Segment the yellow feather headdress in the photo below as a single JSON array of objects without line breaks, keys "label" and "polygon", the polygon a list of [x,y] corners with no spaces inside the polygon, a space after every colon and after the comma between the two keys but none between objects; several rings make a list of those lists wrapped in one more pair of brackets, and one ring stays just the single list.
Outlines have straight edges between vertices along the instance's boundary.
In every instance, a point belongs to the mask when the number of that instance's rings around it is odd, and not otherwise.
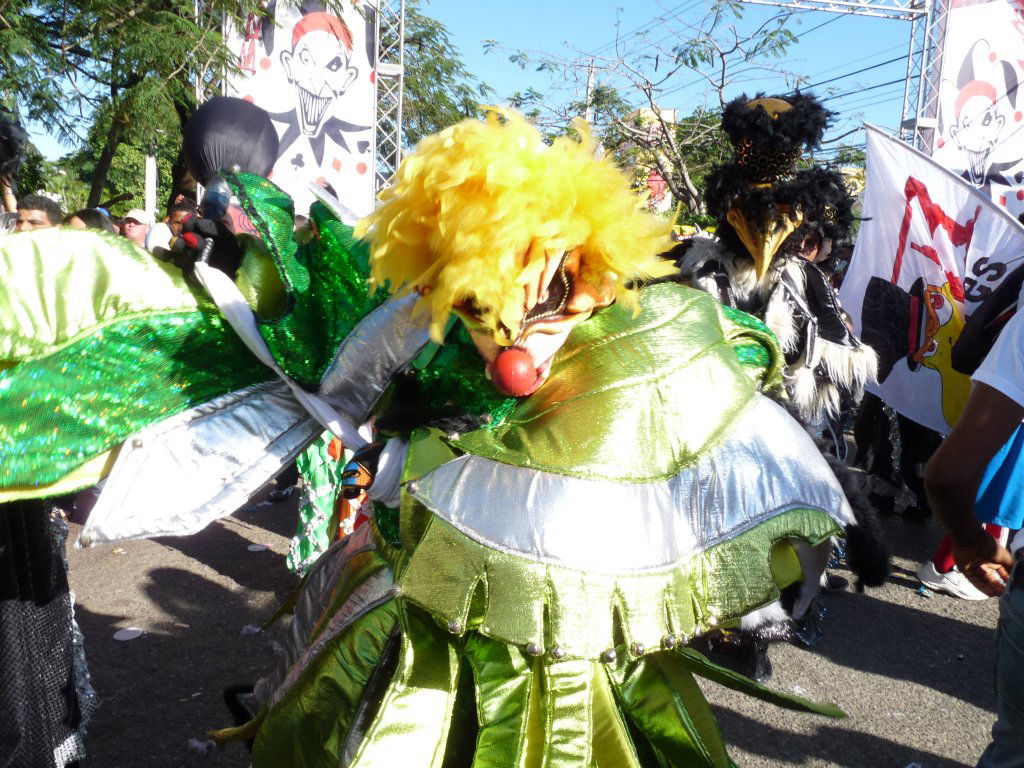
[{"label": "yellow feather headdress", "polygon": [[389,283],[393,291],[414,288],[422,294],[419,306],[431,316],[431,337],[439,341],[452,306],[471,300],[483,323],[510,344],[518,333],[523,314],[524,286],[537,279],[546,257],[580,249],[582,279],[598,284],[611,280],[619,300],[632,300],[626,282],[668,275],[675,269],[657,255],[668,249],[671,221],[648,214],[624,175],[608,160],[595,157],[596,143],[583,120],[574,125],[582,141],[562,136],[547,146],[536,129],[517,113],[493,109],[485,121],[469,119],[421,141],[399,167],[394,185],[380,195],[382,205],[357,225],[357,236],[370,236],[373,283]]}]

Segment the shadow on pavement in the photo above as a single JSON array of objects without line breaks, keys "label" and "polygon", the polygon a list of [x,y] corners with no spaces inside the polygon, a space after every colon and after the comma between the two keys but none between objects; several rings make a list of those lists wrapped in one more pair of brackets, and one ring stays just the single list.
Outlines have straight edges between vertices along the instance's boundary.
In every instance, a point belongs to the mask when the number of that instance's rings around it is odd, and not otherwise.
[{"label": "shadow on pavement", "polygon": [[[153,540],[213,568],[222,575],[249,589],[272,591],[279,587],[282,581],[282,571],[287,572],[283,555],[270,549],[252,553],[246,548],[253,542],[228,525],[211,525],[195,535],[181,537],[162,537]],[[247,525],[289,538],[295,533],[298,519],[294,501],[298,494],[293,494],[287,503],[261,502],[242,509],[230,517]],[[294,586],[300,579],[294,577]],[[258,535],[255,542],[261,542]]]},{"label": "shadow on pavement", "polygon": [[[842,666],[895,680],[904,680],[924,686],[990,711],[994,711],[994,693],[989,685],[978,685],[978,681],[992,678],[995,653],[995,630],[963,621],[936,611],[941,608],[940,598],[919,598],[924,610],[875,598],[868,594],[841,594],[827,598],[825,604],[829,609],[824,621],[824,640],[810,651]],[[853,600],[857,605],[840,607],[834,601]],[[857,642],[841,641],[843,637],[857,637]]]},{"label": "shadow on pavement", "polygon": [[[153,605],[150,615],[131,618],[150,628],[139,638],[122,643],[113,639],[113,633],[127,623],[114,604],[109,613],[94,612],[77,605],[76,615],[85,637],[87,657],[100,704],[89,726],[86,738],[88,756],[82,768],[128,766],[228,768],[248,766],[248,754],[243,744],[233,744],[201,754],[189,749],[189,739],[206,742],[208,730],[233,725],[221,696],[225,686],[254,681],[273,666],[275,630],[255,637],[241,637],[242,626],[263,623],[274,605],[264,597],[262,604],[254,604],[249,590],[232,590],[203,576],[175,567],[155,567],[143,575],[143,590]],[[277,572],[285,570],[276,556]],[[277,589],[284,596],[288,589]]]},{"label": "shadow on pavement", "polygon": [[962,763],[931,753],[923,752],[874,735],[849,731],[826,725],[819,727],[813,734],[796,734],[776,728],[771,725],[724,708],[714,707],[715,713],[728,746],[741,748],[749,753],[763,756],[777,765],[804,765],[812,760],[841,768],[894,767],[902,768],[911,763],[923,764],[929,768],[964,768]]}]

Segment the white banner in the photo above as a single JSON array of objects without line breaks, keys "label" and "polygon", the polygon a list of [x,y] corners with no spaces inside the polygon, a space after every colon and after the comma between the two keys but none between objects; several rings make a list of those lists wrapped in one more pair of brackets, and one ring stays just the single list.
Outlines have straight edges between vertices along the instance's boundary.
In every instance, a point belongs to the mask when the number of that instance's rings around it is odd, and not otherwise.
[{"label": "white banner", "polygon": [[879,355],[879,384],[870,388],[898,412],[945,435],[958,420],[970,389],[970,379],[951,368],[951,350],[966,319],[1007,273],[1024,261],[1024,226],[980,191],[918,151],[868,125],[867,132],[867,179],[862,222],[851,263],[840,293],[842,303],[853,319],[856,331]]},{"label": "white banner", "polygon": [[373,204],[374,168],[373,126],[376,112],[374,4],[361,0],[345,0],[340,16],[325,12],[319,3],[303,2],[297,7],[271,1],[266,16],[251,15],[245,29],[230,37],[244,75],[228,84],[227,94],[250,100],[270,113],[280,137],[280,155],[270,178],[294,198],[297,212],[306,213],[314,197],[306,188],[308,182],[331,188],[344,205],[360,216],[369,213]]},{"label": "white banner", "polygon": [[945,26],[939,94],[939,129],[932,155],[936,161],[983,190],[1016,216],[1024,211],[1024,93],[1017,88],[1024,78],[1024,7],[1014,0],[953,0]]}]

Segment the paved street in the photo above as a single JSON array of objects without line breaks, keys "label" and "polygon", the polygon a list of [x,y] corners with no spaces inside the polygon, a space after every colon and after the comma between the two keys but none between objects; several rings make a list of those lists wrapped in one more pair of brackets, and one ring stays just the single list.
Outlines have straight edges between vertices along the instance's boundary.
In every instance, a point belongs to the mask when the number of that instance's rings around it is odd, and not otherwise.
[{"label": "paved street", "polygon": [[[87,736],[91,757],[82,768],[210,766],[240,768],[248,764],[246,749],[238,744],[204,753],[189,747],[190,738],[203,743],[205,729],[231,724],[220,693],[227,685],[252,681],[271,664],[280,628],[258,636],[243,636],[243,627],[262,623],[297,582],[284,566],[287,538],[296,526],[293,504],[258,503],[190,538],[164,539],[69,551],[71,577],[92,674],[101,703]],[[893,538],[894,574],[887,586],[861,595],[849,592],[826,597],[825,640],[811,652],[785,644],[773,646],[774,686],[815,699],[835,701],[850,717],[839,722],[780,710],[710,685],[706,689],[716,708],[734,759],[741,766],[838,766],[853,768],[947,768],[973,764],[985,744],[993,718],[992,655],[997,602],[970,603],[937,596],[930,599],[917,595],[916,567],[934,548],[941,536],[934,525],[895,518],[882,521]],[[125,642],[114,641],[114,632],[128,626],[145,630],[141,637]],[[266,551],[249,551],[252,544],[267,545]]]}]

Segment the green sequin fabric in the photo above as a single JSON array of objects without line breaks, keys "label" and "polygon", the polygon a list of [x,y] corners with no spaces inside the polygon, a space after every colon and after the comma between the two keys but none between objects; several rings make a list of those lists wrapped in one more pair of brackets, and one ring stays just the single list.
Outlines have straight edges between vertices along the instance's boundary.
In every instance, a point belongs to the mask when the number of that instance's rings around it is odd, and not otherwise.
[{"label": "green sequin fabric", "polygon": [[455,403],[466,413],[476,416],[488,415],[492,418],[489,426],[497,426],[516,404],[517,399],[500,394],[486,377],[484,362],[463,325],[457,322],[449,332],[445,341],[428,364],[414,373],[420,383],[428,405],[436,409]]},{"label": "green sequin fabric", "polygon": [[768,391],[782,387],[781,366],[783,362],[775,336],[765,323],[755,316],[734,308],[722,305],[721,310],[726,322],[734,327],[730,338],[740,364],[756,378],[761,380],[763,390]]},{"label": "green sequin fabric", "polygon": [[0,487],[48,485],[94,456],[100,455],[148,425],[222,395],[271,378],[273,374],[250,354],[236,335],[216,313],[188,311],[137,317],[114,323],[44,358],[27,361],[0,373]]},{"label": "green sequin fabric", "polygon": [[367,314],[384,301],[386,295],[382,290],[372,294],[368,283],[369,253],[364,243],[354,238],[351,228],[340,222],[326,206],[316,201],[311,208],[310,218],[316,234],[310,242],[298,246],[292,237],[294,215],[291,199],[270,181],[250,174],[228,174],[225,178],[271,252],[288,294],[289,309],[282,317],[260,323],[259,329],[276,361],[289,376],[306,388],[315,390],[342,341]]}]

